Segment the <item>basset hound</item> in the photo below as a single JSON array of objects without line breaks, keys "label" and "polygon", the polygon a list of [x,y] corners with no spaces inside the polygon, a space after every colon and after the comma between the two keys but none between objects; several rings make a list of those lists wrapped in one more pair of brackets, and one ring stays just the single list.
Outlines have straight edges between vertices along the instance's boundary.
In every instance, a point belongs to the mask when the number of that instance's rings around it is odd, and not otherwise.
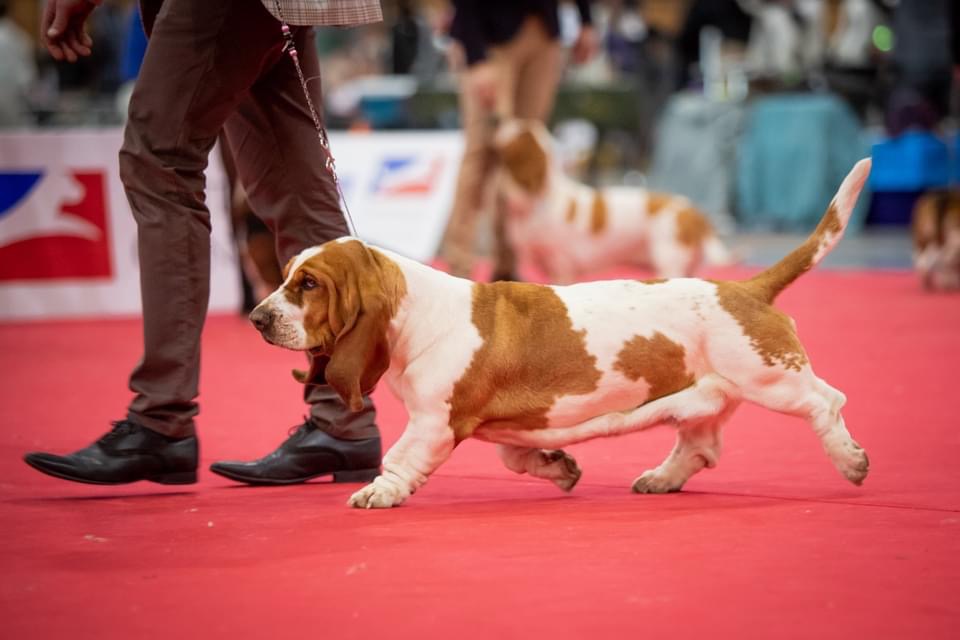
[{"label": "basset hound", "polygon": [[938,190],[922,195],[914,206],[912,221],[914,267],[920,277],[924,288],[931,290],[960,290],[960,191],[952,190]]},{"label": "basset hound", "polygon": [[501,124],[494,138],[494,147],[500,160],[498,191],[505,203],[505,232],[520,263],[534,264],[554,283],[568,283],[592,272],[619,265],[633,265],[652,269],[661,277],[692,276],[702,264],[724,265],[733,262],[731,254],[716,235],[707,217],[684,197],[627,186],[614,186],[596,189],[577,182],[565,174],[553,150],[554,140],[544,125],[534,120],[511,119]]},{"label": "basset hound", "polygon": [[637,493],[677,492],[694,473],[716,464],[721,448],[721,427],[743,400],[807,419],[839,473],[858,486],[868,474],[868,455],[851,437],[840,414],[846,396],[815,375],[791,318],[771,305],[780,292],[821,260],[841,238],[871,163],[863,159],[846,178],[813,235],[778,263],[748,281],[712,281],[696,279],[602,281],[563,286],[503,282],[474,284],[350,237],[305,250],[286,265],[284,283],[252,312],[251,319],[266,340],[278,346],[328,355],[325,378],[351,408],[360,409],[362,393],[369,392],[382,376],[407,407],[410,422],[384,459],[381,475],[351,496],[348,504],[362,508],[398,506],[414,493],[465,438],[495,442],[504,463],[511,471],[546,478],[569,492],[582,474],[575,461],[562,447],[596,437],[620,435],[667,423],[677,429],[676,445],[662,464],[641,474],[631,487]]}]

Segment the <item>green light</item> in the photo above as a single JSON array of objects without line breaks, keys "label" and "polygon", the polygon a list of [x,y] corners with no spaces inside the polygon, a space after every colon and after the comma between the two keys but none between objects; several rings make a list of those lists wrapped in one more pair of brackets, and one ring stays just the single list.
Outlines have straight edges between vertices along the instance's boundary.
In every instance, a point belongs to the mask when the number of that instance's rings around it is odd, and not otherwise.
[{"label": "green light", "polygon": [[891,29],[884,25],[879,25],[873,30],[872,37],[872,41],[874,45],[879,51],[888,52],[892,50],[894,42],[893,33]]}]

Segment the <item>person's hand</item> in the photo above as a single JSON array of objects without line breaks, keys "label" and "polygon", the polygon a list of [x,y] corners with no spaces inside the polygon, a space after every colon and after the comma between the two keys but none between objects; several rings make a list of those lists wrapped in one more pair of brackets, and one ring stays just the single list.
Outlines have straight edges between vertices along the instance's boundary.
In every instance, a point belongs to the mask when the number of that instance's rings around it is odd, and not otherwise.
[{"label": "person's hand", "polygon": [[496,70],[493,64],[483,61],[475,64],[467,70],[465,79],[467,91],[478,100],[483,108],[492,109],[495,105],[496,101],[498,84]]},{"label": "person's hand", "polygon": [[574,63],[579,65],[590,61],[596,54],[599,48],[599,39],[595,30],[591,25],[582,25],[576,40],[573,45],[571,51],[571,58]]},{"label": "person's hand", "polygon": [[88,56],[91,52],[92,40],[85,30],[85,22],[98,3],[91,0],[47,0],[41,23],[41,40],[55,60],[66,60],[72,63],[82,56]]}]

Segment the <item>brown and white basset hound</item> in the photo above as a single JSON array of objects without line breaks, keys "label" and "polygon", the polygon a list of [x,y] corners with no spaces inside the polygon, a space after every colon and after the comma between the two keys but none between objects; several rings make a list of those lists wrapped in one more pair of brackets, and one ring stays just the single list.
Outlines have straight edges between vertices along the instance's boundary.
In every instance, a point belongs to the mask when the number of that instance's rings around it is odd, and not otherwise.
[{"label": "brown and white basset hound", "polygon": [[914,267],[920,277],[924,288],[932,290],[960,290],[960,191],[952,190],[937,190],[920,196],[914,207],[912,218],[913,252]]},{"label": "brown and white basset hound", "polygon": [[846,397],[815,375],[792,320],[771,305],[780,292],[824,257],[840,239],[871,166],[868,159],[857,164],[841,186],[818,227],[806,241],[777,264],[746,281],[714,282],[689,278],[649,281],[616,280],[557,286],[502,282],[487,284],[460,279],[350,237],[303,251],[286,265],[284,285],[263,301],[250,316],[267,341],[294,350],[310,350],[330,356],[325,378],[351,408],[360,409],[362,396],[383,376],[407,408],[410,423],[384,458],[382,474],[351,497],[348,504],[363,508],[396,506],[414,493],[465,438],[495,442],[507,468],[551,480],[565,491],[573,488],[581,473],[575,461],[560,447],[597,437],[619,435],[666,423],[678,429],[676,446],[660,466],[642,473],[632,485],[637,493],[678,491],[692,474],[716,464],[720,451],[720,428],[743,400],[807,419],[839,473],[859,485],[869,472],[867,454],[849,435],[840,413]]},{"label": "brown and white basset hound", "polygon": [[569,283],[589,273],[620,265],[633,265],[653,269],[659,277],[692,276],[702,264],[723,265],[733,263],[733,258],[716,234],[706,215],[685,197],[628,186],[613,186],[596,189],[573,180],[565,174],[554,150],[554,140],[544,125],[536,120],[511,119],[500,125],[493,141],[500,160],[498,191],[505,203],[505,231],[520,263],[534,264],[554,283]]}]

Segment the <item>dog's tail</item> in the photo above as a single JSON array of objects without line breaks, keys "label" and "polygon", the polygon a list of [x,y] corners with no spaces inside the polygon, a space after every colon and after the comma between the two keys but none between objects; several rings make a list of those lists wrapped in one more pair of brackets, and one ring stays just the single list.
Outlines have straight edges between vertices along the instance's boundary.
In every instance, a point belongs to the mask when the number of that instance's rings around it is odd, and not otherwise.
[{"label": "dog's tail", "polygon": [[870,172],[871,160],[867,158],[858,162],[844,180],[814,232],[808,237],[806,241],[779,262],[745,283],[754,296],[768,303],[772,303],[783,290],[801,275],[816,266],[833,248],[842,237],[860,193]]}]

